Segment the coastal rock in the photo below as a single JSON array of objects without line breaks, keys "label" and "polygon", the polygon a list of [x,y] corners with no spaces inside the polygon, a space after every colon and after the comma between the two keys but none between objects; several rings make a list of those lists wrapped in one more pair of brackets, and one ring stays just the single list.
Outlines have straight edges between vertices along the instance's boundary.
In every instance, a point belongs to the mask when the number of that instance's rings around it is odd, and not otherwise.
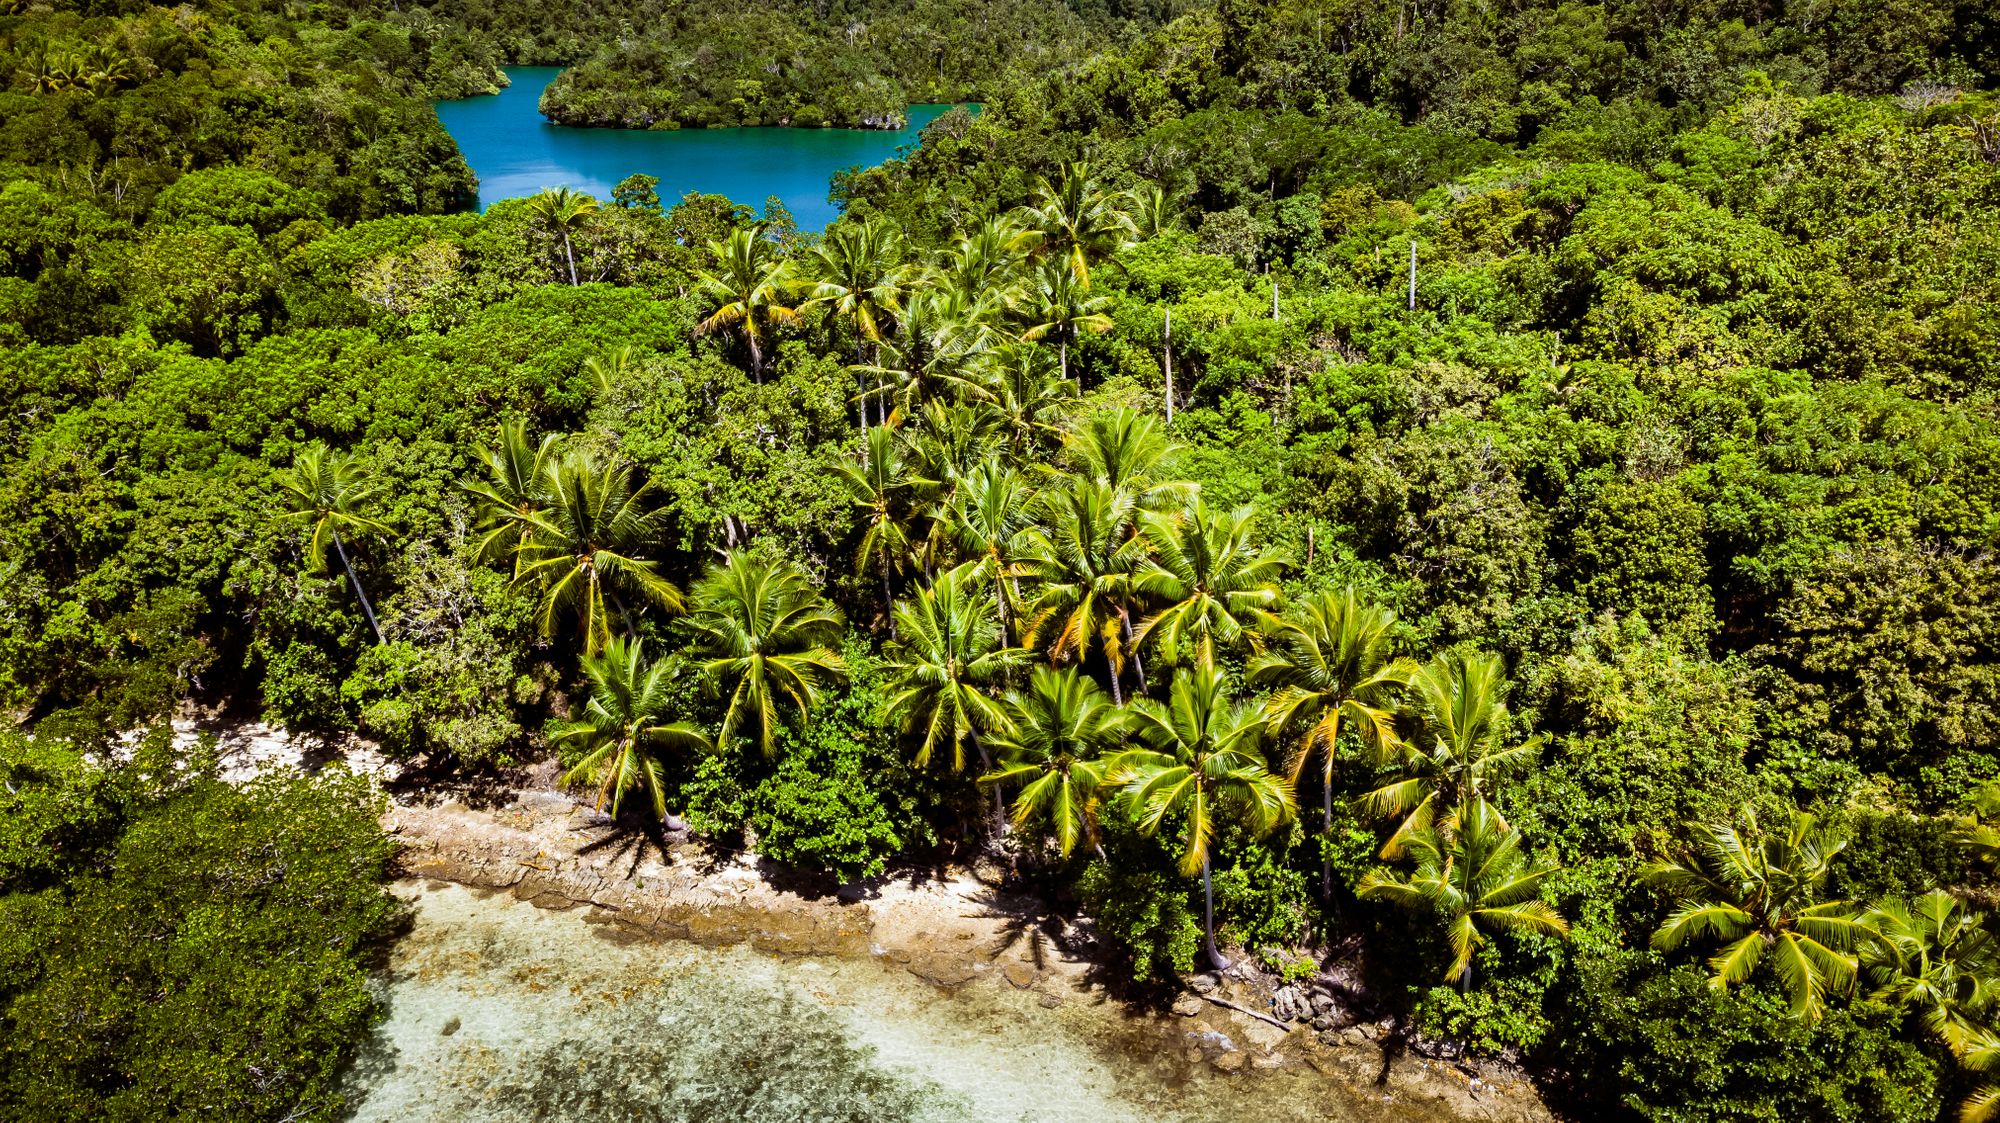
[{"label": "coastal rock", "polygon": [[937,953],[914,956],[907,969],[918,978],[942,988],[952,989],[965,984],[978,974],[977,965],[960,957]]},{"label": "coastal rock", "polygon": [[1226,1073],[1235,1073],[1243,1070],[1247,1062],[1245,1054],[1239,1051],[1224,1052],[1215,1058],[1212,1063],[1217,1070]]},{"label": "coastal rock", "polygon": [[1020,989],[1026,989],[1033,984],[1037,976],[1036,970],[1031,964],[1020,962],[1014,962],[1006,965],[1003,969],[1003,973],[1010,984]]},{"label": "coastal rock", "polygon": [[1208,994],[1213,992],[1219,987],[1219,981],[1215,974],[1197,974],[1188,980],[1188,985],[1196,994]]},{"label": "coastal rock", "polygon": [[1306,1021],[1313,1015],[1310,1006],[1303,993],[1296,987],[1288,986],[1277,990],[1272,999],[1272,1014],[1282,1021]]},{"label": "coastal rock", "polygon": [[1184,994],[1176,998],[1173,1003],[1171,1009],[1174,1014],[1185,1017],[1192,1017],[1200,1013],[1205,1005],[1199,997]]}]

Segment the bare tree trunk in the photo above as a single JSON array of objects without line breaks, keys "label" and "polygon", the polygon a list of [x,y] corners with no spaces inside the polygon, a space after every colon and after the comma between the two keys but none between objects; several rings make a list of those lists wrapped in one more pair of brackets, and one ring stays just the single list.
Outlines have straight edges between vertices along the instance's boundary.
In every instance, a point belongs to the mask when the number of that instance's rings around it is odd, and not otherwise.
[{"label": "bare tree trunk", "polygon": [[746,335],[752,355],[752,366],[753,382],[761,386],[762,362],[761,348],[754,331],[749,330],[746,319]]},{"label": "bare tree trunk", "polygon": [[353,587],[379,645],[385,642],[383,634],[373,608],[367,597],[350,560],[336,526],[330,526],[337,552]]},{"label": "bare tree trunk", "polygon": [[868,404],[868,392],[866,376],[862,369],[864,365],[862,339],[858,330],[855,345],[855,361],[858,392],[857,403],[857,411],[858,425],[864,433],[868,426],[867,408]]},{"label": "bare tree trunk", "polygon": [[889,636],[892,641],[896,639],[896,628],[893,616],[894,603],[891,589],[889,560],[886,553],[881,556],[880,567],[880,576],[884,601],[884,610]]},{"label": "bare tree trunk", "polygon": [[[1331,777],[1329,773],[1323,786],[1323,837],[1330,837],[1332,822],[1332,792]],[[1323,899],[1331,899],[1331,861],[1329,856],[1323,858],[1322,873],[1322,891]]]},{"label": "bare tree trunk", "polygon": [[1215,943],[1213,914],[1214,910],[1212,884],[1209,859],[1204,855],[1201,871],[1204,894],[1204,923],[1206,939],[1206,952],[1213,967],[1219,971],[1227,971],[1232,966],[1231,962],[1220,954]]},{"label": "bare tree trunk", "polygon": [[1170,426],[1174,415],[1174,386],[1171,347],[1171,307],[1165,309],[1163,337],[1163,369],[1165,384],[1165,413],[1167,422]]},{"label": "bare tree trunk", "polygon": [[1416,307],[1417,289],[1417,247],[1413,237],[1410,243],[1410,255],[1408,275],[1408,309],[1414,311]]},{"label": "bare tree trunk", "polygon": [[563,238],[568,270],[572,286],[576,287],[579,283],[574,257],[572,242],[568,230],[563,229]]}]

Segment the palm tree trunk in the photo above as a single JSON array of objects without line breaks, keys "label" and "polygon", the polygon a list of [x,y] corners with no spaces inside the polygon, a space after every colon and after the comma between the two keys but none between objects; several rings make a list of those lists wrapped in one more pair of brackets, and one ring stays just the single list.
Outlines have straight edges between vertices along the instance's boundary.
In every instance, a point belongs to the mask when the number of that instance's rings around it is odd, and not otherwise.
[{"label": "palm tree trunk", "polygon": [[1005,589],[1000,573],[995,573],[994,596],[996,601],[998,638],[1002,647],[1010,646],[1010,637],[1009,619]]},{"label": "palm tree trunk", "polygon": [[[992,784],[993,806],[992,812],[993,820],[991,825],[992,837],[997,841],[1007,834],[1007,822],[1004,809],[1003,795],[1000,784]],[[982,775],[991,773],[993,769],[992,759],[975,729],[969,729],[968,734],[981,761]]]},{"label": "palm tree trunk", "polygon": [[1213,967],[1219,971],[1228,971],[1233,964],[1220,954],[1215,943],[1213,914],[1214,910],[1212,884],[1209,858],[1205,855],[1202,862],[1201,873],[1204,892],[1204,922],[1206,941],[1206,952]]},{"label": "palm tree trunk", "polygon": [[[1323,785],[1323,838],[1330,837],[1332,821],[1332,791],[1330,771]],[[1322,873],[1322,900],[1331,898],[1331,863],[1330,856],[1323,858]]]},{"label": "palm tree trunk", "polygon": [[1147,696],[1147,692],[1142,655],[1133,641],[1133,630],[1131,626],[1129,608],[1121,606],[1121,624],[1125,643],[1131,652],[1131,660],[1135,671],[1137,687],[1135,692],[1137,696]]},{"label": "palm tree trunk", "polygon": [[888,628],[889,637],[892,641],[896,639],[896,629],[893,614],[894,603],[891,589],[889,560],[885,551],[880,559],[880,576],[884,601],[884,613]]},{"label": "palm tree trunk", "polygon": [[[1067,339],[1065,338],[1059,344],[1059,350],[1061,369],[1061,377],[1065,380],[1069,379],[1067,371]],[[1076,386],[1078,394],[1082,393],[1079,376]]]},{"label": "palm tree trunk", "polygon": [[746,317],[745,331],[747,340],[751,351],[753,382],[761,386],[762,362],[761,350],[755,331],[751,329]]},{"label": "palm tree trunk", "polygon": [[573,287],[579,284],[574,258],[572,242],[566,227],[563,231],[563,241],[570,280]]},{"label": "palm tree trunk", "polygon": [[857,401],[857,416],[859,428],[865,433],[868,426],[868,391],[866,377],[862,370],[865,362],[863,354],[862,338],[857,328],[854,351],[858,392]]},{"label": "palm tree trunk", "polygon": [[378,620],[352,565],[336,526],[330,526],[335,546],[343,565],[362,607],[379,645],[385,642]]},{"label": "palm tree trunk", "polygon": [[1110,674],[1109,679],[1115,705],[1122,707],[1124,703],[1124,699],[1121,686],[1121,669],[1118,663],[1112,659],[1108,651],[1103,652]]}]

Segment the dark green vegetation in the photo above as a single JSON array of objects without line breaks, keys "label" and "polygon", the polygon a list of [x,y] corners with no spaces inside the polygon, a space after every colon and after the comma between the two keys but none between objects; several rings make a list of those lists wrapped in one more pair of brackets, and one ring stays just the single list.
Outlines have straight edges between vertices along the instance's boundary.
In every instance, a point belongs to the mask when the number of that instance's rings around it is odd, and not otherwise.
[{"label": "dark green vegetation", "polygon": [[203,751],[175,752],[164,729],[139,741],[124,766],[107,770],[64,744],[9,735],[0,742],[0,1115],[20,1120],[102,1120],[330,1118],[338,1110],[337,1071],[376,1016],[362,957],[390,928],[399,907],[380,885],[392,851],[376,823],[382,798],[352,774],[262,778],[243,788],[221,781]]},{"label": "dark green vegetation", "polygon": [[[1000,845],[1144,975],[1192,971],[1213,955],[1302,972],[1337,947],[1422,1038],[1522,1056],[1579,1118],[1933,1120],[1992,1106],[1981,1071],[1999,1068],[1989,905],[2000,742],[2000,109],[1986,90],[2000,60],[1985,7],[1915,1],[1764,12],[1718,6],[1663,23],[1623,6],[1200,8],[1065,72],[996,78],[986,115],[942,117],[911,159],[841,178],[850,217],[816,240],[724,200],[547,196],[454,215],[464,173],[412,97],[480,72],[484,39],[422,9],[308,25],[226,10],[0,16],[10,80],[0,156],[17,174],[0,198],[0,690],[64,784],[141,785],[97,750],[189,698],[233,701],[303,731],[360,731],[396,756],[476,772],[555,752],[580,792],[846,878]],[[194,903],[66,835],[34,842],[42,880],[8,895],[142,893],[169,919]],[[282,1048],[330,1064],[350,1023],[338,1001]],[[67,1096],[44,1057],[7,1052],[6,1095]],[[255,821],[284,796],[188,783]],[[60,981],[82,951],[8,948]],[[116,47],[129,70],[43,72]],[[583,8],[549,24],[616,51]],[[358,874],[341,898],[364,933],[373,881]],[[157,1055],[142,1026],[116,1039],[121,1059]],[[52,1014],[10,998],[23,1042]],[[310,1115],[318,1067],[284,1085]],[[335,848],[366,875],[371,843]],[[254,127],[218,126],[224,101]]]},{"label": "dark green vegetation", "polygon": [[1115,15],[1098,5],[1082,13],[1060,0],[948,0],[919,4],[898,0],[833,4],[800,0],[707,0],[701,3],[655,3],[618,11],[618,20],[591,38],[598,49],[582,57],[573,49],[548,61],[575,63],[544,93],[540,108],[557,124],[649,128],[774,125],[897,128],[911,103],[976,101],[1005,86],[1013,73],[1033,73],[1082,64],[1093,50],[1124,38],[1136,19],[1150,23],[1150,11]]}]

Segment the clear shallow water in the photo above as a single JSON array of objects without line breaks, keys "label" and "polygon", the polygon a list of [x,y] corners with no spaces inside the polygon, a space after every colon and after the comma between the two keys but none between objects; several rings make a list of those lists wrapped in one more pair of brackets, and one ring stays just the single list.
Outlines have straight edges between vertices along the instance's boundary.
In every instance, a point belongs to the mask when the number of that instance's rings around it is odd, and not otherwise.
[{"label": "clear shallow water", "polygon": [[1381,1113],[1302,1071],[1223,1078],[1164,1053],[1120,1052],[1114,1013],[1073,1001],[1054,1011],[1038,1008],[1033,994],[985,980],[947,996],[899,969],[871,961],[772,958],[744,948],[708,949],[681,942],[627,939],[575,912],[547,912],[502,895],[404,885],[416,915],[381,982],[390,1011],[349,1077],[349,1100],[360,1123],[497,1123],[529,1119],[566,1123],[602,1120],[878,1123],[1194,1123],[1387,1120],[1406,1116]]},{"label": "clear shallow water", "polygon": [[547,187],[566,186],[608,201],[614,185],[635,172],[659,176],[661,199],[670,204],[688,191],[721,194],[761,210],[768,195],[778,195],[803,229],[819,230],[839,216],[826,196],[833,173],[852,166],[876,166],[917,142],[921,128],[952,107],[945,105],[912,105],[907,128],[901,131],[770,128],[690,129],[663,131],[557,127],[538,111],[540,94],[561,69],[553,67],[507,68],[512,84],[497,95],[436,102],[437,113],[478,178],[481,210],[498,200],[535,194]]}]

